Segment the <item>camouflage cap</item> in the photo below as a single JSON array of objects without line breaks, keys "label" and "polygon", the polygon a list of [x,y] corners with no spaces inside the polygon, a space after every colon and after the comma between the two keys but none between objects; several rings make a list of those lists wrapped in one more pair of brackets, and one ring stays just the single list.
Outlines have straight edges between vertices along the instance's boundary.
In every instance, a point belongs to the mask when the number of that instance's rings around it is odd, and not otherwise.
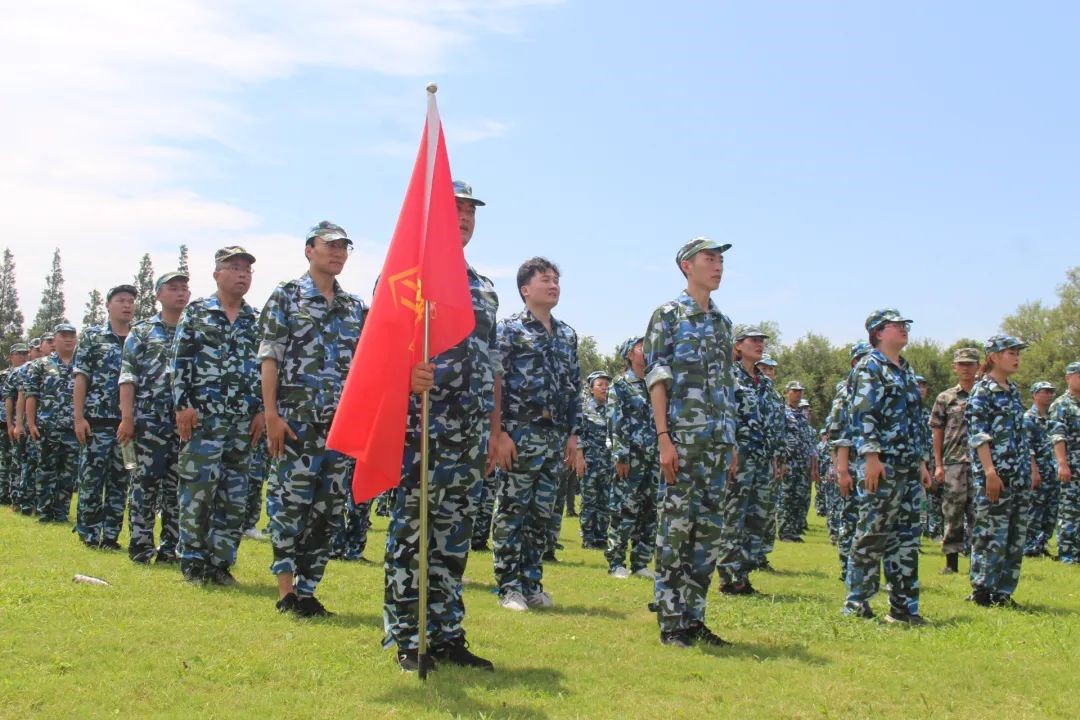
[{"label": "camouflage cap", "polygon": [[130,284],[121,284],[110,289],[106,295],[106,302],[110,301],[116,294],[123,293],[131,294],[134,298],[138,296],[138,292],[135,286]]},{"label": "camouflage cap", "polygon": [[51,341],[55,339],[55,333],[51,331],[50,332],[46,332],[41,335],[42,342]]},{"label": "camouflage cap", "polygon": [[755,365],[765,365],[771,367],[777,367],[777,361],[767,354],[763,354],[760,360]]},{"label": "camouflage cap", "polygon": [[975,348],[960,348],[955,351],[953,357],[953,363],[979,363],[979,351]]},{"label": "camouflage cap", "polygon": [[920,375],[916,375],[915,378],[916,382],[920,384],[928,384],[926,379],[924,376]]},{"label": "camouflage cap", "polygon": [[326,242],[332,242],[338,240],[345,240],[350,246],[354,243],[348,236],[344,228],[328,221],[324,220],[311,228],[305,238],[305,243],[310,244],[316,239],[320,239]]},{"label": "camouflage cap", "polygon": [[806,407],[810,407],[810,401],[806,399],[801,399],[798,405],[798,407],[802,408]]},{"label": "camouflage cap", "polygon": [[461,180],[453,180],[453,186],[455,198],[469,201],[477,206],[485,206],[486,203],[474,197],[471,185]]},{"label": "camouflage cap", "polygon": [[873,348],[868,341],[860,341],[851,346],[849,353],[850,359],[853,360],[860,358],[871,352]]},{"label": "camouflage cap", "polygon": [[29,352],[29,348],[27,344],[22,342],[15,342],[10,347],[9,354],[16,354],[27,353]]},{"label": "camouflage cap", "polygon": [[1076,361],[1068,364],[1065,369],[1065,375],[1080,374],[1080,361]]},{"label": "camouflage cap", "polygon": [[1053,391],[1055,390],[1055,386],[1051,383],[1046,381],[1037,381],[1030,386],[1030,393],[1033,395],[1038,392],[1046,390]]},{"label": "camouflage cap", "polygon": [[30,339],[29,344],[29,349],[36,349],[40,347],[42,340],[40,337]]},{"label": "camouflage cap", "polygon": [[865,322],[865,330],[871,331],[888,322],[895,322],[910,323],[914,321],[904,317],[898,310],[892,308],[877,309],[868,316]]},{"label": "camouflage cap", "polygon": [[1021,351],[1029,345],[1016,337],[1005,334],[995,334],[984,343],[984,350],[987,355],[998,352],[1014,348]]},{"label": "camouflage cap", "polygon": [[750,327],[740,331],[735,335],[734,342],[740,342],[745,339],[750,338],[759,338],[766,339],[770,337],[768,334],[763,332],[759,329],[754,327]]},{"label": "camouflage cap", "polygon": [[233,258],[238,257],[247,260],[252,264],[256,261],[255,257],[249,253],[243,248],[239,246],[228,246],[217,250],[214,257],[215,263],[220,263]]},{"label": "camouflage cap", "polygon": [[800,381],[794,380],[790,380],[785,386],[785,392],[794,390],[801,391],[805,390],[805,387],[801,385]]},{"label": "camouflage cap", "polygon": [[732,247],[731,243],[721,244],[704,237],[697,237],[684,244],[679,250],[676,256],[676,264],[681,267],[681,262],[689,259],[698,252],[705,250],[717,250],[722,254]]},{"label": "camouflage cap", "polygon": [[626,340],[619,346],[618,351],[620,357],[626,359],[634,346],[643,341],[643,336],[634,336]]},{"label": "camouflage cap", "polygon": [[54,327],[53,331],[55,334],[64,333],[76,333],[76,329],[75,326],[69,323],[59,323]]},{"label": "camouflage cap", "polygon": [[163,286],[172,280],[181,279],[186,281],[190,279],[189,275],[182,271],[177,270],[164,273],[155,281],[155,293],[160,292]]},{"label": "camouflage cap", "polygon": [[596,379],[604,378],[610,381],[611,377],[609,374],[602,370],[598,370],[591,373],[587,376],[587,384],[591,387]]}]

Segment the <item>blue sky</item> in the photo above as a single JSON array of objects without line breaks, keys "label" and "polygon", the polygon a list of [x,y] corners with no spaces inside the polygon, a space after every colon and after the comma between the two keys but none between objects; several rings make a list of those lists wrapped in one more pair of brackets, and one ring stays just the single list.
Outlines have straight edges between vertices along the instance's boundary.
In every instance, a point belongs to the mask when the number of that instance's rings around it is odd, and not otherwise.
[{"label": "blue sky", "polygon": [[914,2],[689,3],[478,1],[396,3],[319,1],[298,10],[283,2],[133,4],[123,12],[48,5],[19,9],[2,30],[0,85],[22,110],[0,121],[0,148],[11,161],[0,172],[0,219],[11,231],[24,307],[31,318],[52,247],[59,246],[67,269],[69,314],[79,319],[88,290],[127,280],[147,250],[160,272],[171,266],[179,241],[192,246],[196,293],[210,292],[209,259],[215,247],[239,241],[260,258],[250,300],[260,304],[276,282],[303,272],[302,238],[307,226],[325,218],[342,223],[361,244],[340,280],[367,300],[394,225],[422,129],[425,82],[436,80],[453,171],[490,204],[481,210],[468,259],[496,280],[504,315],[521,308],[512,275],[523,258],[546,255],[563,268],[561,317],[608,349],[643,328],[653,308],[682,289],[673,257],[679,245],[698,234],[733,243],[716,303],[736,321],[777,320],[787,342],[814,330],[840,343],[861,337],[864,317],[874,307],[895,306],[916,320],[913,335],[949,343],[961,336],[986,337],[1021,302],[1052,299],[1066,267],[1077,264],[1080,117],[1075,88],[1080,7],[1070,3]]}]

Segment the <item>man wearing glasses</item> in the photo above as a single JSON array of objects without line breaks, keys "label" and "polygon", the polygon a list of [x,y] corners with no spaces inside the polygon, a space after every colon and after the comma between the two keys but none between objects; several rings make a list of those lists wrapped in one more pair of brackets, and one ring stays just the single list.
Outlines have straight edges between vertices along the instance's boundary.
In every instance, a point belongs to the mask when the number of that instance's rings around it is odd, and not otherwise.
[{"label": "man wearing glasses", "polygon": [[250,286],[254,256],[236,245],[216,251],[214,277],[218,289],[214,295],[192,301],[186,308],[177,327],[172,366],[172,388],[177,430],[183,444],[179,458],[179,525],[181,569],[187,582],[235,586],[236,582],[228,568],[235,563],[245,511],[250,448],[262,435],[264,420],[259,384],[257,315],[243,297]]},{"label": "man wearing glasses", "polygon": [[349,458],[326,448],[327,437],[366,315],[366,307],[359,298],[344,291],[336,280],[354,246],[343,228],[323,220],[306,235],[304,252],[309,264],[308,271],[298,279],[280,284],[269,297],[260,318],[258,359],[261,364],[262,396],[266,410],[268,451],[272,458],[267,487],[267,504],[274,557],[269,570],[278,578],[278,610],[304,617],[331,615],[314,595],[330,557],[334,536],[342,525],[345,497],[344,484],[351,481]]}]

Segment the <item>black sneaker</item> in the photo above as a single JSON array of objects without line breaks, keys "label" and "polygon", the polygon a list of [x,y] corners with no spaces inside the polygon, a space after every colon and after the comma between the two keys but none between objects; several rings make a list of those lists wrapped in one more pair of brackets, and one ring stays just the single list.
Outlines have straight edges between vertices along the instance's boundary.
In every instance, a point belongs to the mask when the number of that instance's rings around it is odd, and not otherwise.
[{"label": "black sneaker", "polygon": [[768,559],[764,559],[757,565],[757,569],[762,571],[769,572],[775,572],[775,568],[771,564]]},{"label": "black sneaker", "polygon": [[717,647],[727,646],[731,644],[724,640],[710,630],[707,626],[702,623],[698,623],[693,625],[688,629],[687,633],[693,642],[699,642],[706,645]]},{"label": "black sneaker", "polygon": [[864,619],[872,619],[875,617],[873,611],[868,603],[864,603],[856,609],[849,609],[845,608],[844,615]]},{"label": "black sneaker", "polygon": [[297,604],[298,610],[298,614],[303,617],[326,617],[333,616],[334,613],[326,609],[318,599],[312,596],[300,597]]},{"label": "black sneaker", "polygon": [[160,551],[156,553],[155,564],[174,564],[179,561],[178,556],[173,552],[162,552]]},{"label": "black sneaker", "polygon": [[903,624],[911,626],[923,626],[928,623],[921,615],[891,610],[884,617],[885,622],[892,624]]},{"label": "black sneaker", "polygon": [[737,586],[733,583],[722,583],[719,588],[719,590],[722,594],[729,595],[737,595],[741,594],[739,591]]},{"label": "black sneaker", "polygon": [[293,591],[277,601],[275,607],[281,613],[291,613],[300,615],[299,606],[299,598]]},{"label": "black sneaker", "polygon": [[86,547],[90,549],[96,550],[100,549],[100,545],[98,541],[83,538],[81,541],[84,545]]},{"label": "black sneaker", "polygon": [[225,587],[237,586],[238,582],[228,569],[224,567],[212,566],[206,573],[207,578],[212,584]]},{"label": "black sneaker", "polygon": [[471,550],[475,552],[490,552],[490,548],[487,542],[486,541],[478,543],[473,543],[471,546]]},{"label": "black sneaker", "polygon": [[[412,649],[410,650],[399,650],[397,654],[397,659],[399,666],[403,672],[417,672],[420,667],[418,649]],[[437,665],[434,659],[431,655],[426,655],[424,659],[425,672],[429,672],[437,669]]]},{"label": "black sneaker", "polygon": [[549,549],[542,555],[542,561],[555,563],[559,562],[557,557],[556,557],[554,549]]},{"label": "black sneaker", "polygon": [[1001,593],[992,593],[990,596],[990,605],[998,607],[1003,607],[1013,609],[1019,609],[1020,606],[1010,595]]},{"label": "black sneaker", "polygon": [[680,630],[666,632],[661,630],[660,637],[661,644],[680,648],[687,648],[691,647],[691,642],[686,631]]},{"label": "black sneaker", "polygon": [[990,607],[992,603],[992,599],[990,593],[984,588],[977,588],[967,597],[967,601],[972,602],[981,607]]},{"label": "black sneaker", "polygon": [[468,642],[462,637],[432,650],[431,654],[437,661],[465,667],[471,667],[493,672],[494,668],[493,663],[470,652]]},{"label": "black sneaker", "polygon": [[182,574],[185,581],[195,584],[204,584],[208,580],[205,566],[201,563],[191,562],[193,563],[183,563],[182,561],[181,566]]},{"label": "black sneaker", "polygon": [[105,550],[114,551],[119,551],[123,550],[122,546],[114,539],[109,539],[105,540],[102,540],[100,544],[101,549]]},{"label": "black sneaker", "polygon": [[129,548],[129,558],[136,564],[148,565],[153,561],[155,554],[155,550],[152,548]]}]

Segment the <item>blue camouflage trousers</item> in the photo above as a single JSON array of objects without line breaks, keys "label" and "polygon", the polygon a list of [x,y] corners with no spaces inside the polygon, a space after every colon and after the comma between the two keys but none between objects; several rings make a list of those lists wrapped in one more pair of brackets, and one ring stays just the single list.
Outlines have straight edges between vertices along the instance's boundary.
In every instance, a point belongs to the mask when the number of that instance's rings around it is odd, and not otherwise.
[{"label": "blue camouflage trousers", "polygon": [[994,594],[1011,596],[1015,591],[1019,581],[1025,543],[1027,535],[1027,513],[1030,503],[1030,479],[1004,474],[1000,477],[1005,486],[996,502],[992,504],[986,495],[983,482],[977,482],[975,504],[975,520],[973,528],[970,579],[973,589],[984,589]]},{"label": "blue camouflage trousers", "polygon": [[1028,514],[1028,530],[1024,553],[1038,555],[1044,552],[1054,531],[1057,515],[1061,486],[1056,475],[1056,467],[1051,463],[1039,468],[1041,480],[1040,485],[1029,494],[1031,498]]},{"label": "blue camouflage trousers", "polygon": [[20,503],[21,475],[21,468],[23,460],[26,441],[25,436],[18,439],[9,439],[7,476],[8,480],[8,500],[14,509],[18,509]]},{"label": "blue camouflage trousers", "polygon": [[270,460],[265,442],[258,442],[251,451],[247,493],[245,503],[245,512],[243,530],[255,529],[262,514],[263,501],[263,488],[269,472]]},{"label": "blue camouflage trousers", "polygon": [[37,503],[37,490],[40,453],[40,444],[32,440],[27,433],[23,442],[23,456],[20,471],[17,494],[13,498],[13,505],[16,509],[26,513],[32,512],[36,507]]},{"label": "blue camouflage trousers", "polygon": [[722,583],[739,585],[746,581],[750,572],[757,566],[754,556],[755,538],[759,545],[764,518],[753,505],[755,500],[759,500],[772,482],[772,459],[740,452],[738,469],[734,481],[728,483],[723,509],[723,528],[719,558],[717,568]]},{"label": "blue camouflage trousers", "polygon": [[854,489],[846,498],[841,495],[837,486],[836,522],[837,532],[837,548],[840,567],[840,578],[842,582],[846,582],[849,558],[852,544],[858,524],[858,496]]},{"label": "blue camouflage trousers", "polygon": [[553,551],[557,548],[561,532],[564,508],[573,508],[573,494],[577,481],[576,473],[573,468],[564,464],[557,489],[555,501],[548,519],[546,550]]},{"label": "blue camouflage trousers", "polygon": [[142,556],[155,550],[154,534],[156,513],[161,510],[161,536],[157,552],[163,555],[174,555],[179,537],[179,519],[178,466],[180,443],[173,418],[167,417],[145,417],[137,419],[135,440],[138,466],[132,474],[129,503],[130,540],[127,553],[133,558]]},{"label": "blue camouflage trousers", "polygon": [[675,485],[662,485],[656,546],[655,577],[654,591],[658,622],[661,632],[672,632],[685,630],[698,623],[704,623],[708,590],[720,551],[727,477],[727,463],[731,446],[702,441],[676,444],[679,465]]},{"label": "blue camouflage trousers", "polygon": [[[428,584],[428,605],[426,631],[431,647],[438,648],[464,636],[463,622],[465,609],[462,593],[462,583],[473,533],[473,520],[480,495],[486,458],[481,451],[482,425],[465,434],[465,442],[452,442],[438,436],[431,437],[429,457]],[[394,492],[391,518],[386,541],[384,611],[385,645],[396,643],[400,650],[415,650],[419,644],[420,443],[418,436],[409,436],[404,451],[401,485]]]},{"label": "blue camouflage trousers", "polygon": [[778,505],[778,516],[779,536],[781,540],[790,540],[800,537],[804,529],[810,496],[808,466],[799,464],[787,466],[787,471],[781,481]]},{"label": "blue camouflage trousers", "polygon": [[289,421],[289,425],[298,438],[294,441],[286,436],[283,456],[272,460],[267,486],[267,507],[273,554],[270,572],[274,574],[293,573],[296,594],[300,597],[313,597],[329,560],[334,538],[342,525],[345,496],[344,484],[351,481],[349,458],[326,447],[329,424]]},{"label": "blue camouflage trousers", "polygon": [[343,505],[343,520],[340,528],[334,537],[332,553],[333,558],[349,560],[360,560],[366,548],[371,521],[370,516],[374,500],[369,500],[358,503],[354,502],[352,488],[352,480],[355,464],[350,459],[344,482],[345,499]]},{"label": "blue camouflage trousers", "polygon": [[1080,467],[1071,467],[1072,473],[1072,479],[1069,483],[1061,484],[1060,489],[1057,525],[1058,536],[1057,541],[1060,561],[1065,564],[1073,564],[1080,563]]},{"label": "blue camouflage trousers", "polygon": [[6,422],[0,422],[0,504],[10,504],[11,500],[12,485],[10,471],[11,463],[10,458],[12,441],[7,432]]},{"label": "blue camouflage trousers", "polygon": [[608,452],[605,448],[602,452],[585,451],[586,469],[585,474],[581,479],[581,502],[579,518],[582,539],[584,544],[599,545],[604,543],[607,535],[610,519],[609,510],[611,482],[615,482],[613,466]]},{"label": "blue camouflage trousers", "polygon": [[[942,485],[936,485],[929,490],[925,491],[925,503],[923,527],[923,534],[927,537],[934,538],[942,535],[944,527],[944,519],[942,501],[943,489]],[[933,475],[933,469],[930,474]]]},{"label": "blue camouflage trousers", "polygon": [[117,540],[122,528],[129,481],[129,472],[124,469],[120,445],[115,436],[119,419],[94,422],[87,444],[82,450],[79,473],[77,513],[75,529],[82,541],[93,543]]},{"label": "blue camouflage trousers", "polygon": [[48,427],[42,429],[40,448],[41,457],[39,463],[37,494],[37,513],[42,521],[67,522],[71,503],[77,481],[79,468],[80,446],[75,436],[73,428]]},{"label": "blue camouflage trousers", "polygon": [[473,526],[471,544],[474,549],[486,546],[491,533],[495,501],[501,470],[495,470],[484,478],[480,488]]},{"label": "blue camouflage trousers", "polygon": [[552,426],[532,424],[517,428],[510,433],[517,449],[517,458],[510,471],[502,473],[498,489],[493,531],[494,572],[501,596],[515,590],[528,597],[542,591],[543,556],[548,540],[548,528],[563,470],[563,451],[566,440],[566,433]]},{"label": "blue camouflage trousers", "polygon": [[658,459],[639,452],[629,455],[629,475],[624,479],[614,476],[611,481],[610,492],[610,527],[608,531],[605,555],[610,570],[621,566],[626,568],[626,555],[629,546],[631,572],[647,568],[655,553],[658,518],[657,510],[658,494],[657,490],[660,479]]},{"label": "blue camouflage trousers", "polygon": [[863,463],[856,465],[858,475],[856,499],[858,518],[848,560],[846,613],[859,611],[878,590],[882,566],[890,591],[890,611],[902,614],[919,615],[918,549],[919,545],[919,502],[921,491],[918,467],[895,467],[888,465],[875,493],[866,491]]},{"label": "blue camouflage trousers", "polygon": [[210,415],[201,417],[189,441],[181,447],[178,461],[179,483],[179,555],[183,566],[210,565],[226,569],[235,563],[244,516],[250,446],[250,417],[234,415]]}]

